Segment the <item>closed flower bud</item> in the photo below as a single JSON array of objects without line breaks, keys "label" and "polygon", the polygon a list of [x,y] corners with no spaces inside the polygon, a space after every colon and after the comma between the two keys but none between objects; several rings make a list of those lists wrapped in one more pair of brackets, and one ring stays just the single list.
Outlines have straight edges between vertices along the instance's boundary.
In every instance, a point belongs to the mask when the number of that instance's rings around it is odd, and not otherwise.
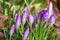
[{"label": "closed flower bud", "polygon": [[29,29],[30,28],[26,27],[23,34],[23,38],[21,39],[26,40],[27,37],[29,33]]},{"label": "closed flower bud", "polygon": [[28,13],[28,7],[25,5],[22,11],[22,16],[21,17],[23,25],[25,24]]},{"label": "closed flower bud", "polygon": [[10,30],[10,37],[13,35],[14,31],[14,29],[15,25],[13,24],[12,23]]},{"label": "closed flower bud", "polygon": [[16,23],[16,28],[19,28],[21,19],[20,20],[20,16],[17,16]]},{"label": "closed flower bud", "polygon": [[33,26],[34,20],[34,18],[32,14],[29,14],[28,16],[28,20],[31,26]]}]

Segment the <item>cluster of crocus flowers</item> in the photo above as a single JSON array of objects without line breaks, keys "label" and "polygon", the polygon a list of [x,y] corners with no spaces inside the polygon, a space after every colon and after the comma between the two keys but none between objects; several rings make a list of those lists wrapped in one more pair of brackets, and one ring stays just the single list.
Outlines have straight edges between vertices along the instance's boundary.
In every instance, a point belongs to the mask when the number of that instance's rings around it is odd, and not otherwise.
[{"label": "cluster of crocus flowers", "polygon": [[17,30],[18,29],[20,25],[20,20],[21,22],[20,17],[20,15],[19,17],[17,10],[16,13],[14,15],[14,20],[15,24],[13,24],[9,27],[11,27],[10,30],[10,34],[9,32],[11,38],[12,34],[13,36],[15,25]]},{"label": "cluster of crocus flowers", "polygon": [[[22,11],[22,15],[20,16],[18,15],[18,11],[16,11],[16,13],[14,15],[14,20],[15,24],[14,25],[16,28],[17,30],[19,27],[22,19],[23,26],[25,24],[28,12],[28,9],[26,5],[25,5]],[[10,28],[10,36],[12,36],[14,32],[14,27],[10,26],[13,28]],[[13,25],[13,24],[12,23],[12,25]]]},{"label": "cluster of crocus flowers", "polygon": [[19,17],[17,10],[16,13],[14,15],[14,19],[16,26],[16,28],[19,28],[21,19],[20,20],[20,15]]},{"label": "cluster of crocus flowers", "polygon": [[52,25],[55,23],[55,16],[53,10],[52,2],[50,2],[49,9],[46,7],[42,10],[36,14],[36,17],[39,23],[39,21],[41,16],[42,16],[42,17],[44,21],[48,21],[49,24]]},{"label": "cluster of crocus flowers", "polygon": [[[45,7],[44,9],[37,13],[36,12],[36,17],[35,17],[31,14],[32,13],[28,14],[28,7],[25,5],[22,11],[22,15],[20,16],[19,16],[17,11],[14,15],[14,20],[17,28],[19,28],[21,22],[19,21],[22,21],[23,26],[26,22],[26,20],[27,18],[29,23],[33,28],[34,26],[34,18],[36,18],[38,22],[39,22],[41,15],[44,21],[46,21],[52,25],[55,23],[55,18],[52,6],[52,2],[50,2],[49,8]],[[23,33],[23,35],[22,39],[25,40],[26,40],[27,37],[29,33],[29,27],[26,27]],[[13,34],[11,30],[13,29],[14,32],[14,27],[10,29],[10,35],[12,35]]]}]

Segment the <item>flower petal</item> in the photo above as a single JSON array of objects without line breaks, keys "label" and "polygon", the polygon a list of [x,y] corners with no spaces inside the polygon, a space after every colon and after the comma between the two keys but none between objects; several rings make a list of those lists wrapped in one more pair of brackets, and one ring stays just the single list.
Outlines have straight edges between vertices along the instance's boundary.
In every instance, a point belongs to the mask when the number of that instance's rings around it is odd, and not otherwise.
[{"label": "flower petal", "polygon": [[43,20],[44,19],[46,21],[48,21],[48,8],[44,8]]},{"label": "flower petal", "polygon": [[52,26],[55,22],[55,16],[53,15],[52,14],[49,20],[49,22]]},{"label": "flower petal", "polygon": [[52,14],[53,16],[53,7],[52,2],[50,2],[49,9],[49,15],[48,17],[49,19]]}]

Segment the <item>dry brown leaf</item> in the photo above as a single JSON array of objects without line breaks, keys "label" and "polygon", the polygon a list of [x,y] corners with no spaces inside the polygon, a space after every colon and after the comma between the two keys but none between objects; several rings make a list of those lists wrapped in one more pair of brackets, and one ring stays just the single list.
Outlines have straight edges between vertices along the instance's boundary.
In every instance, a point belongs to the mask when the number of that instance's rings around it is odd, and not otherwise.
[{"label": "dry brown leaf", "polygon": [[56,20],[55,25],[58,27],[60,27],[60,15]]},{"label": "dry brown leaf", "polygon": [[1,29],[3,25],[6,26],[4,25],[8,22],[6,22],[8,18],[9,19],[7,15],[0,15],[0,27]]},{"label": "dry brown leaf", "polygon": [[34,7],[37,9],[39,9],[41,4],[42,3],[35,3],[31,5],[31,8]]},{"label": "dry brown leaf", "polygon": [[45,0],[46,6],[50,6],[49,5],[50,0]]}]

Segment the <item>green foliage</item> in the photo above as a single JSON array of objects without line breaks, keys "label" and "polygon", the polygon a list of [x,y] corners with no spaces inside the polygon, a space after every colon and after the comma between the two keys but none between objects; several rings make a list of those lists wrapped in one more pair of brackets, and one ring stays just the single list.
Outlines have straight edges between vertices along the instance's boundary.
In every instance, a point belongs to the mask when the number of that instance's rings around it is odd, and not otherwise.
[{"label": "green foliage", "polygon": [[[34,29],[31,30],[34,32],[30,32],[27,38],[27,40],[50,40],[50,39],[52,35],[51,35],[54,29],[54,27],[47,25],[46,26],[46,21],[43,25],[42,23],[42,19],[41,17],[39,24],[35,24]],[[35,21],[35,23],[36,23],[36,22]]]}]

